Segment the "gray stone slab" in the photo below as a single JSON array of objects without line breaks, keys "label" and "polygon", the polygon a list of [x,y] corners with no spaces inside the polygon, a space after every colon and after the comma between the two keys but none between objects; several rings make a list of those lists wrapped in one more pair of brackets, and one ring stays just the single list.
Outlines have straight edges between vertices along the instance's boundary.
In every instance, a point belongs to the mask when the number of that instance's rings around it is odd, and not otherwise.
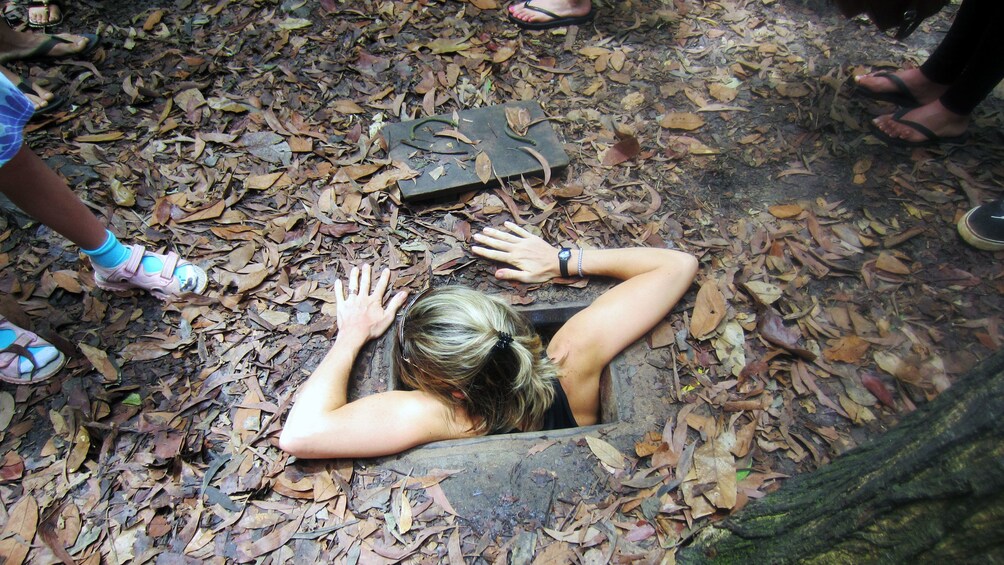
[{"label": "gray stone slab", "polygon": [[[526,137],[533,139],[536,145],[514,139],[506,134],[505,107],[520,107],[528,109],[532,122],[546,117],[537,101],[526,101],[459,112],[458,131],[475,143],[471,146],[451,137],[434,135],[439,130],[454,129],[451,125],[435,121],[421,123],[423,119],[387,125],[381,132],[386,142],[390,159],[403,162],[422,174],[416,178],[397,182],[405,201],[433,198],[497,185],[500,179],[513,179],[522,176],[543,176],[543,168],[536,158],[520,147],[527,147],[540,153],[548,163],[553,175],[568,166],[569,160],[549,121],[540,121],[529,128]],[[482,150],[490,158],[496,175],[486,184],[481,181],[475,170],[475,158]],[[436,118],[452,119],[452,114],[443,114]],[[415,144],[432,150],[428,151],[415,148]],[[417,124],[415,135],[412,140],[412,128]]]}]

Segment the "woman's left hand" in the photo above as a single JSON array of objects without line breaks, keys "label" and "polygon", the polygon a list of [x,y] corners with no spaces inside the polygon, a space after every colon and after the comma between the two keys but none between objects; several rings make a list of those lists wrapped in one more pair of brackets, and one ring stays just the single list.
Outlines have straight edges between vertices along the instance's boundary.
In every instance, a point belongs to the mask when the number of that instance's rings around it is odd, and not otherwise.
[{"label": "woman's left hand", "polygon": [[399,290],[388,302],[385,308],[383,304],[389,281],[390,272],[385,268],[371,290],[371,266],[365,263],[361,268],[353,266],[347,278],[348,294],[344,293],[342,279],[336,280],[335,285],[338,338],[355,340],[360,345],[383,334],[393,322],[397,311],[403,304],[408,293]]}]

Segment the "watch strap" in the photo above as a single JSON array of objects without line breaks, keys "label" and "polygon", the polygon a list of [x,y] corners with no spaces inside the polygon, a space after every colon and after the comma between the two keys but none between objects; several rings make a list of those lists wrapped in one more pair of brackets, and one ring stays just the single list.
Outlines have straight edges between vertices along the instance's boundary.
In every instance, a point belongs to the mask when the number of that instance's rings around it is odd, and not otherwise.
[{"label": "watch strap", "polygon": [[571,254],[571,249],[562,247],[558,254],[559,263],[559,267],[560,273],[562,278],[569,278],[568,264]]}]

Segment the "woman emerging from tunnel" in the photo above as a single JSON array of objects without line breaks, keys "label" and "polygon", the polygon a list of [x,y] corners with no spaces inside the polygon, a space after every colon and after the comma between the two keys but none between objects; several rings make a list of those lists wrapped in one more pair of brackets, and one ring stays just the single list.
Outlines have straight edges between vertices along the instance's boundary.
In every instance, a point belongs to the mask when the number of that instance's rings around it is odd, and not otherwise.
[{"label": "woman emerging from tunnel", "polygon": [[666,316],[690,286],[698,266],[694,256],[668,249],[640,248],[582,251],[556,248],[522,228],[507,222],[506,231],[489,228],[474,236],[479,245],[471,248],[476,255],[513,266],[497,270],[496,278],[534,284],[560,277],[596,275],[622,280],[566,322],[545,347],[532,326],[504,300],[459,286],[440,287],[422,292],[404,312],[395,333],[394,376],[414,390],[388,391],[347,402],[347,387],[353,363],[365,343],[382,335],[390,327],[407,294],[399,291],[384,303],[389,281],[389,270],[372,282],[370,265],[352,269],[347,280],[347,295],[341,279],[335,283],[338,331],[334,344],[298,392],[280,437],[280,448],[303,458],[371,457],[397,453],[424,443],[514,431],[535,431],[595,424],[598,420],[600,375],[611,359],[650,330]]}]

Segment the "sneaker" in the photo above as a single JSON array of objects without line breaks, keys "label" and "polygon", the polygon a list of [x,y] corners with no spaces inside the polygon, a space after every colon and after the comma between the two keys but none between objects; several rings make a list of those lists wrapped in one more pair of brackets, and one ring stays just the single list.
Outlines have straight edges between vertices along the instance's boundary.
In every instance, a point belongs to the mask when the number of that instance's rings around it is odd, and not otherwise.
[{"label": "sneaker", "polygon": [[957,227],[960,234],[965,241],[976,248],[989,251],[995,251],[1004,250],[1004,200],[997,200],[976,207],[968,211],[959,222]]},{"label": "sneaker", "polygon": [[[201,294],[206,289],[208,278],[206,272],[198,266],[181,259],[175,252],[170,252],[165,255],[150,252],[140,245],[129,245],[130,257],[118,267],[108,269],[95,265],[95,282],[99,288],[116,291],[140,288],[148,291],[159,299],[168,301],[177,299],[188,293]],[[160,271],[149,272],[142,266],[144,258],[154,258],[160,261],[161,267]]]}]

